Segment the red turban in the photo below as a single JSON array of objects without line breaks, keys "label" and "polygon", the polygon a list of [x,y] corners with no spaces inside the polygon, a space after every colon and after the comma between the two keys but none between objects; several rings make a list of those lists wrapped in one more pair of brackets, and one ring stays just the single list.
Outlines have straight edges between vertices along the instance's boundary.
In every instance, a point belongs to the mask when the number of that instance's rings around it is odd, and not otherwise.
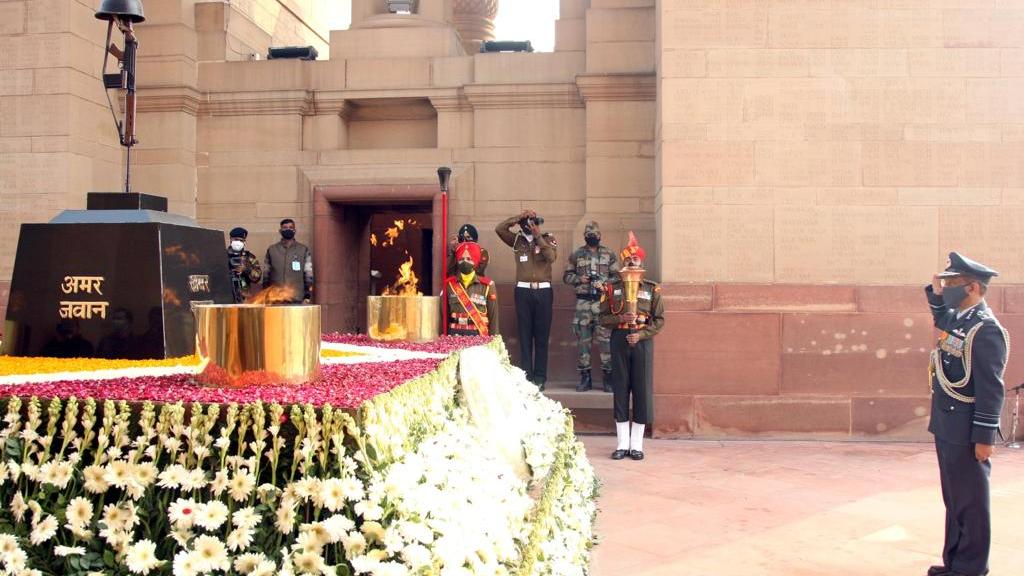
[{"label": "red turban", "polygon": [[623,261],[624,261],[633,256],[638,256],[641,260],[645,260],[645,252],[638,242],[633,232],[629,231],[629,241],[626,247],[621,251],[620,256]]},{"label": "red turban", "polygon": [[478,243],[474,242],[461,242],[455,250],[456,260],[461,260],[464,256],[466,252],[468,252],[475,266],[479,265],[481,258],[481,249]]}]

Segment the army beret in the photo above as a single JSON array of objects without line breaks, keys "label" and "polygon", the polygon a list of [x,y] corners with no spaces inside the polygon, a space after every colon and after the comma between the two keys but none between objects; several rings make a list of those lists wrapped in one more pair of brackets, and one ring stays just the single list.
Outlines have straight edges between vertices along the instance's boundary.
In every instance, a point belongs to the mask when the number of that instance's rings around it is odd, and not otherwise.
[{"label": "army beret", "polygon": [[229,236],[231,238],[239,238],[246,239],[248,234],[247,230],[241,227],[235,227],[230,231]]},{"label": "army beret", "polygon": [[991,278],[1000,275],[997,271],[991,268],[961,255],[956,252],[949,253],[949,263],[946,269],[937,276],[941,278],[946,278],[964,275],[972,277],[986,284]]}]

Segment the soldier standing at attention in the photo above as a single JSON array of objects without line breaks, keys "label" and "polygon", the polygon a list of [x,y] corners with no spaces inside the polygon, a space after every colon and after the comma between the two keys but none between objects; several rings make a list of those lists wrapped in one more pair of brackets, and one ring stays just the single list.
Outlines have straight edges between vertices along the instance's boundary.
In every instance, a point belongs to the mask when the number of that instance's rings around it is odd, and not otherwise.
[{"label": "soldier standing at attention", "polygon": [[[614,398],[614,416],[616,424],[617,446],[611,457],[617,461],[629,456],[634,460],[643,460],[643,438],[646,425],[653,422],[653,337],[662,329],[664,322],[664,310],[658,284],[643,278],[637,293],[637,314],[625,313],[625,287],[619,276],[607,285],[600,304],[600,320],[602,325],[612,328],[611,340]],[[646,254],[630,231],[630,242],[621,252],[623,268],[641,268]],[[630,401],[632,397],[632,419],[630,415]]]},{"label": "soldier standing at attention", "polygon": [[617,258],[613,252],[601,244],[601,234],[597,222],[591,221],[585,227],[584,235],[585,245],[576,249],[569,257],[563,277],[565,283],[575,288],[576,304],[573,326],[573,333],[578,337],[578,369],[580,373],[580,381],[575,390],[579,392],[592,390],[591,361],[592,342],[596,338],[598,344],[603,375],[603,388],[605,392],[612,392],[611,375],[610,330],[599,323],[600,299],[610,274],[617,264]]},{"label": "soldier standing at attention", "polygon": [[491,279],[476,273],[481,260],[481,248],[476,242],[461,242],[455,250],[457,272],[446,279],[449,320],[449,334],[459,336],[487,336],[498,333],[498,304],[496,287]]},{"label": "soldier standing at attention", "polygon": [[[543,391],[546,384],[549,340],[552,316],[553,296],[551,281],[553,264],[557,256],[557,242],[553,235],[540,231],[544,220],[531,210],[526,210],[499,223],[495,231],[502,240],[513,249],[516,260],[516,287],[514,293],[518,333],[520,341],[520,366],[526,373],[527,377]],[[512,231],[514,225],[517,229]]]},{"label": "soldier standing at attention", "polygon": [[931,354],[930,385],[932,400],[929,430],[935,438],[943,500],[946,509],[945,538],[941,566],[933,566],[927,572],[928,576],[981,576],[987,574],[991,537],[990,498],[989,478],[996,439],[1000,434],[999,422],[1004,400],[1003,374],[1008,359],[1010,344],[1009,337],[985,302],[984,297],[990,279],[999,273],[952,251],[946,270],[934,276],[931,285],[924,288],[935,324],[941,334]]},{"label": "soldier standing at attention", "polygon": [[262,271],[259,260],[254,254],[246,249],[245,243],[248,233],[246,229],[237,226],[229,232],[230,242],[227,250],[229,269],[232,281],[233,296],[236,303],[242,303],[249,295],[253,286],[259,286],[262,276]]}]

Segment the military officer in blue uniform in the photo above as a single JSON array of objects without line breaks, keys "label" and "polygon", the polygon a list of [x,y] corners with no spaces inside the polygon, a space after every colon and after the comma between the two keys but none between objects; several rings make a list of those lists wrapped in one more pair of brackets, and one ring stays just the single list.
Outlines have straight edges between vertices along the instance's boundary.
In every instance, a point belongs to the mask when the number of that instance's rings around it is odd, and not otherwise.
[{"label": "military officer in blue uniform", "polygon": [[943,500],[946,508],[945,539],[942,557],[943,564],[929,568],[927,576],[981,576],[987,574],[991,535],[989,484],[992,454],[1000,431],[1000,419],[1004,398],[1003,374],[1008,358],[1010,343],[1009,336],[986,304],[984,297],[990,280],[998,274],[994,269],[952,252],[946,270],[934,276],[932,284],[925,289],[935,325],[941,332],[930,361],[931,414],[929,429],[935,438]]}]

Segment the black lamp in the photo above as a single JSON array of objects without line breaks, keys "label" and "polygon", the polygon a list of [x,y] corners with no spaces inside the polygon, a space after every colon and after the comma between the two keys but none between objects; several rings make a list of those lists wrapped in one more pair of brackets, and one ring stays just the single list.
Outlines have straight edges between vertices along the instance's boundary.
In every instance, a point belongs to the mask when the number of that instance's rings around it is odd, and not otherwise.
[{"label": "black lamp", "polygon": [[439,180],[440,188],[442,192],[448,192],[450,176],[452,171],[450,167],[442,167],[438,168],[437,172]]},{"label": "black lamp", "polygon": [[[135,136],[136,106],[136,55],[138,44],[132,26],[145,20],[143,8],[141,0],[103,0],[95,15],[97,19],[108,21],[103,67],[103,81],[109,105],[119,137],[121,145],[127,148],[125,184],[124,192],[130,193],[130,168],[131,148],[138,142]],[[118,120],[116,111],[110,96],[109,90],[125,90],[124,121]],[[124,37],[124,50],[111,43],[112,29],[116,25]],[[120,72],[106,73],[108,57],[112,55],[120,62]]]}]

